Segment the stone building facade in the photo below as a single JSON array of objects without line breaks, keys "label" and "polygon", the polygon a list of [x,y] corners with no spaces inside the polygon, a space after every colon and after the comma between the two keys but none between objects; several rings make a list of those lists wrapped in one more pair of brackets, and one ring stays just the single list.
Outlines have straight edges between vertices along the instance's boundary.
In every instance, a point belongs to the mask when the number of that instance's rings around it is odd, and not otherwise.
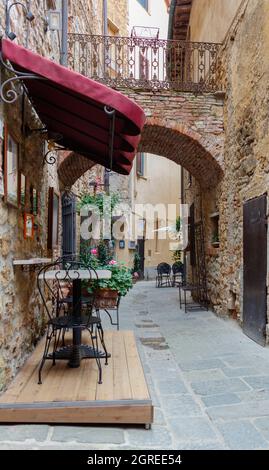
[{"label": "stone building facade", "polygon": [[[221,57],[222,80],[226,94],[224,104],[224,131],[223,176],[220,182],[211,190],[202,189],[198,182],[193,177],[190,184],[190,175],[185,171],[184,200],[190,204],[194,202],[198,212],[202,209],[202,213],[196,213],[197,220],[202,216],[204,221],[209,295],[211,303],[217,313],[223,315],[233,315],[240,323],[244,323],[244,268],[243,245],[244,238],[243,221],[243,209],[245,203],[267,193],[269,185],[268,134],[268,14],[269,5],[266,0],[247,0],[232,2],[194,0],[190,20],[190,39],[196,41],[208,41],[223,42]],[[219,248],[215,248],[213,241],[217,223]],[[267,287],[269,281],[267,276]]]},{"label": "stone building facade", "polygon": [[[46,134],[29,131],[43,127],[26,96],[11,105],[0,102],[1,171],[3,170],[4,140],[7,130],[19,146],[19,157],[17,171],[26,178],[25,201],[15,207],[7,203],[1,191],[0,210],[0,344],[0,391],[8,385],[37,342],[44,328],[44,317],[36,282],[36,273],[23,271],[21,267],[13,267],[13,260],[45,257],[49,257],[61,253],[62,245],[61,220],[61,197],[66,188],[77,194],[89,189],[88,181],[102,176],[102,168],[97,166],[92,172],[87,171],[93,165],[83,161],[83,170],[70,184],[58,170],[61,163],[67,155],[60,155],[57,163],[51,166],[43,163],[44,156],[49,149],[46,139]],[[62,10],[62,0],[48,0],[44,1],[32,0],[30,6],[35,19],[30,23],[26,21],[24,9],[18,3],[11,8],[10,30],[17,34],[16,42],[56,62],[60,62],[61,44],[61,31],[50,31],[47,22],[47,11],[51,9]],[[103,34],[103,1],[99,0],[69,1],[69,32]],[[58,228],[58,239],[52,250],[48,248],[48,200],[51,187],[59,199]],[[24,239],[24,214],[34,212],[34,239]],[[0,1],[0,34],[4,36],[6,26],[5,1]],[[123,24],[126,20],[125,2],[121,1],[121,8],[117,10],[117,22]],[[38,196],[38,208],[33,209],[33,189]],[[1,68],[1,82],[5,76]],[[120,21],[121,13],[125,19]]]}]

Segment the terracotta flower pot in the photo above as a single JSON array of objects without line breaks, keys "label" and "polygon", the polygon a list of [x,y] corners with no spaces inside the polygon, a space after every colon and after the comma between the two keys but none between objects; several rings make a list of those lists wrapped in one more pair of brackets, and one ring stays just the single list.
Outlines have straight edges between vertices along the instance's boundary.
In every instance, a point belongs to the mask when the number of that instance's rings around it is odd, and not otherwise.
[{"label": "terracotta flower pot", "polygon": [[118,293],[117,291],[106,288],[104,289],[97,289],[95,293],[95,306],[98,308],[113,308],[117,306],[118,297]]}]

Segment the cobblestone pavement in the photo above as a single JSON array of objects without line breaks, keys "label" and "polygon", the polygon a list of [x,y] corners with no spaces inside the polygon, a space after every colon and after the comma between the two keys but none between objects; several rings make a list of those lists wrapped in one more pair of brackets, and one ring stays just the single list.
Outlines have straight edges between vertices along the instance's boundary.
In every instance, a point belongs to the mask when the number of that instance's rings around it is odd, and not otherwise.
[{"label": "cobblestone pavement", "polygon": [[122,302],[120,314],[121,318],[121,328],[134,330],[155,408],[155,422],[150,432],[139,426],[106,427],[88,426],[21,426],[0,426],[0,449],[141,449],[213,449],[269,449],[269,350],[259,346],[244,336],[240,328],[235,322],[218,318],[210,312],[198,311],[186,314],[179,309],[177,289],[168,288],[156,289],[153,283],[142,282],[137,284]]}]

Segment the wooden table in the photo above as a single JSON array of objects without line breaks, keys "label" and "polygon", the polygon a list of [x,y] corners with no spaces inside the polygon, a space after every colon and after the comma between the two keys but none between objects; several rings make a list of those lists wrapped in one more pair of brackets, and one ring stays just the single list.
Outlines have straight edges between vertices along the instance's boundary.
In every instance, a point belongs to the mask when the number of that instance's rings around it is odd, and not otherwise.
[{"label": "wooden table", "polygon": [[[39,275],[40,280],[46,280],[68,281],[72,280],[73,284],[73,313],[74,317],[79,319],[81,315],[82,298],[81,291],[81,280],[111,279],[111,270],[93,270],[69,269],[67,270],[49,270]],[[89,358],[94,358],[96,353],[93,348],[82,343],[82,338],[81,329],[78,321],[78,327],[73,326],[73,337],[72,346],[63,347],[55,353],[55,359],[69,359],[69,367],[74,368],[79,367],[82,359]],[[99,352],[99,357],[104,357],[104,352]]]}]

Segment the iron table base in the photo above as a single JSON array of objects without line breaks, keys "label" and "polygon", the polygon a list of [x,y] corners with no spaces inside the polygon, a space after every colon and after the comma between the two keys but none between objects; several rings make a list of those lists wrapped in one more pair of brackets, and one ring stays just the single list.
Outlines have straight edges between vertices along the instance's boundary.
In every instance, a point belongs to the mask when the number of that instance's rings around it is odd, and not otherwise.
[{"label": "iron table base", "polygon": [[[99,350],[95,351],[92,347],[85,345],[81,345],[77,347],[71,345],[63,347],[55,352],[48,355],[48,359],[55,360],[69,360],[69,367],[74,368],[78,368],[80,365],[80,361],[84,359],[96,359],[96,357],[100,359],[106,358],[105,352]],[[107,355],[108,358],[112,356],[109,352]]]}]

